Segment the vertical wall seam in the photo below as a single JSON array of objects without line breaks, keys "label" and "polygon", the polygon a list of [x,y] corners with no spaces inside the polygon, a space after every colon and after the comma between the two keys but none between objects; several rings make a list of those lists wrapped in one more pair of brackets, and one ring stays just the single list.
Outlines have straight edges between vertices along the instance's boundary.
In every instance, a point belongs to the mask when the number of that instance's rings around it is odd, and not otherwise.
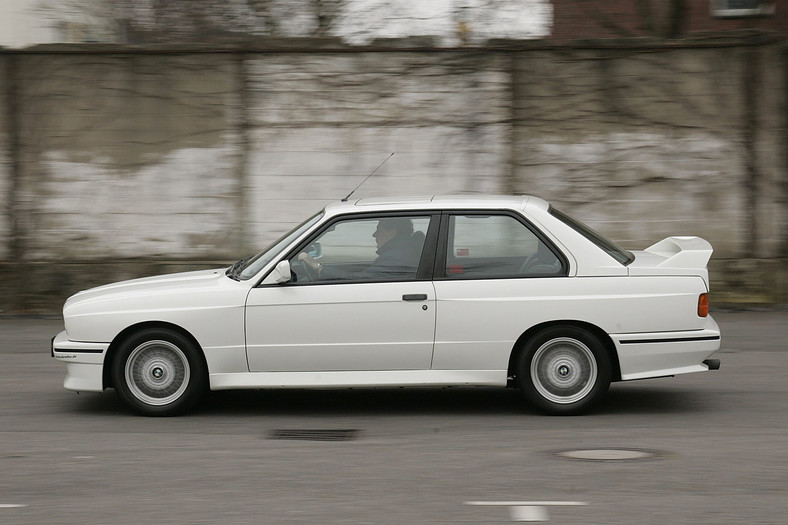
[{"label": "vertical wall seam", "polygon": [[517,126],[517,76],[516,72],[517,62],[517,51],[508,51],[509,77],[509,124],[508,128],[509,140],[509,145],[508,174],[505,175],[504,192],[507,194],[515,194],[517,191],[517,149],[518,145]]},{"label": "vertical wall seam", "polygon": [[10,233],[8,251],[10,262],[21,262],[24,258],[24,239],[23,222],[19,205],[21,188],[21,142],[19,125],[20,121],[19,113],[20,109],[19,68],[19,55],[11,54],[6,56],[6,66],[5,71],[6,83],[5,96],[3,102],[5,113],[7,140],[7,153],[9,161],[9,191],[7,196],[6,211],[9,221]]},{"label": "vertical wall seam", "polygon": [[760,176],[757,155],[758,123],[758,104],[759,84],[762,80],[760,69],[761,48],[757,47],[751,47],[743,54],[745,62],[744,69],[743,89],[745,114],[744,123],[745,174],[744,179],[744,208],[746,212],[746,234],[745,253],[741,255],[746,258],[757,258],[759,246],[758,215],[758,187]]},{"label": "vertical wall seam", "polygon": [[779,208],[782,219],[782,223],[780,229],[782,233],[781,248],[779,251],[779,256],[784,258],[788,257],[788,44],[784,44],[782,49],[783,83],[782,95],[783,135],[783,163],[781,171],[782,175],[781,179],[782,197],[779,202]]},{"label": "vertical wall seam", "polygon": [[249,114],[250,109],[249,74],[247,61],[249,56],[245,53],[237,53],[236,59],[238,82],[239,104],[237,121],[240,152],[238,158],[237,174],[238,180],[238,214],[237,227],[234,232],[237,237],[235,241],[236,249],[245,256],[250,249],[248,222],[249,202],[249,178],[248,169],[250,165],[250,130],[251,126]]},{"label": "vertical wall seam", "polygon": [[[25,223],[21,201],[22,185],[21,116],[20,62],[22,58],[17,54],[8,54],[5,59],[5,97],[0,98],[0,102],[3,106],[6,127],[8,166],[8,191],[4,205],[8,220],[9,233],[7,251],[7,262],[18,266],[25,258]],[[24,310],[25,294],[22,292],[26,289],[24,283],[31,272],[24,272],[18,277],[10,279],[0,307],[0,311],[18,312]]]}]

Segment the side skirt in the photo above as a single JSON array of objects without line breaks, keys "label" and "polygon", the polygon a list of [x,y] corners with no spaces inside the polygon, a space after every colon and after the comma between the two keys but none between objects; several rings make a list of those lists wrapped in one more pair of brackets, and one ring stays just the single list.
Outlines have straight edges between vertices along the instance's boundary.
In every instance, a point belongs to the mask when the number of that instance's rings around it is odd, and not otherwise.
[{"label": "side skirt", "polygon": [[328,388],[420,386],[507,386],[507,370],[404,370],[402,371],[341,371],[218,373],[209,375],[211,390],[246,389],[268,388],[273,389],[302,388]]}]

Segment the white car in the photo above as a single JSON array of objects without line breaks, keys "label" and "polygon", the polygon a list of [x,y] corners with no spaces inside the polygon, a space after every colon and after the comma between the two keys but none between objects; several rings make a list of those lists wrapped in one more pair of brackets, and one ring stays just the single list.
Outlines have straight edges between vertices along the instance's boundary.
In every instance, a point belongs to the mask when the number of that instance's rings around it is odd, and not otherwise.
[{"label": "white car", "polygon": [[143,415],[175,415],[193,406],[206,389],[319,388],[472,385],[517,386],[531,403],[548,414],[577,414],[602,398],[610,383],[719,369],[719,360],[708,358],[720,347],[720,330],[708,312],[710,243],[696,237],[669,237],[642,251],[629,252],[538,198],[506,196],[436,196],[422,198],[366,199],[331,204],[256,255],[225,268],[131,280],[79,292],[66,301],[63,312],[66,329],[53,338],[51,356],[66,363],[65,389],[85,392],[114,388],[130,408]]}]

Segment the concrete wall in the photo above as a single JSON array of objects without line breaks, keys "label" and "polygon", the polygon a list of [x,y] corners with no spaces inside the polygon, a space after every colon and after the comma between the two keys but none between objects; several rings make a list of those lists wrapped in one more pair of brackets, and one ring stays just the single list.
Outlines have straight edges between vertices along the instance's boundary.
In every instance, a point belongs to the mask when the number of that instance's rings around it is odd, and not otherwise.
[{"label": "concrete wall", "polygon": [[0,218],[0,313],[56,311],[66,296],[87,286],[153,273],[220,265],[254,252],[327,202],[343,197],[392,151],[396,155],[355,194],[361,196],[447,192],[527,193],[542,196],[634,249],[673,234],[701,235],[716,246],[711,275],[716,299],[726,302],[786,302],[786,185],[788,159],[786,46],[780,41],[743,40],[677,45],[553,46],[518,42],[468,49],[350,48],[339,45],[286,43],[270,48],[225,49],[214,52],[125,48],[43,48],[0,55],[0,86],[5,96],[0,113],[0,192],[6,212]]},{"label": "concrete wall", "polygon": [[726,302],[786,302],[786,156],[788,150],[785,47],[706,47],[653,50],[649,48],[567,49],[519,53],[514,70],[515,87],[514,174],[513,193],[536,193],[561,205],[629,247],[646,247],[653,241],[678,232],[706,237],[716,250],[711,266],[716,299]]},{"label": "concrete wall", "polygon": [[227,251],[228,223],[240,221],[237,199],[240,189],[237,172],[240,149],[236,122],[238,110],[238,76],[228,57],[194,56],[33,55],[25,57],[21,78],[23,124],[20,131],[23,151],[21,197],[25,202],[25,258],[29,260],[89,260],[99,258],[162,257],[195,258]]},{"label": "concrete wall", "polygon": [[[575,212],[628,246],[647,246],[651,240],[680,232],[702,235],[713,241],[717,257],[746,257],[747,210],[743,179],[745,97],[742,88],[744,58],[742,49],[680,49],[656,53],[630,50],[576,50],[522,54],[517,65],[518,92],[516,112],[516,192],[528,192],[533,186],[548,199],[567,203]],[[765,255],[775,256],[775,231],[770,228],[760,232]]]},{"label": "concrete wall", "polygon": [[[8,260],[10,256],[11,232],[10,217],[14,214],[11,208],[13,198],[11,172],[12,174],[11,160],[9,155],[11,147],[8,129],[9,128],[7,104],[1,104],[0,109],[0,195],[5,197],[0,205],[0,260]],[[10,59],[4,56],[0,56],[0,94],[8,92],[8,63]]]},{"label": "concrete wall", "polygon": [[249,149],[247,217],[252,239],[272,240],[272,229],[282,230],[322,206],[327,201],[343,198],[392,152],[396,154],[358,193],[362,195],[416,194],[440,192],[502,192],[502,174],[507,172],[509,82],[506,57],[490,54],[485,59],[466,53],[403,53],[291,54],[256,57],[248,61]]}]

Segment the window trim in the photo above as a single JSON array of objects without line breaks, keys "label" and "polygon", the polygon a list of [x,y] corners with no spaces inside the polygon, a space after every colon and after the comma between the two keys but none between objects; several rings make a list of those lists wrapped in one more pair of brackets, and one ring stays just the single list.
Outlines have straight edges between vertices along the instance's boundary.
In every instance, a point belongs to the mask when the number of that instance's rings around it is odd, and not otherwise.
[{"label": "window trim", "polygon": [[311,244],[326,231],[339,222],[344,222],[350,220],[374,220],[379,218],[398,217],[428,217],[430,220],[415,278],[409,279],[394,279],[334,280],[299,282],[290,281],[283,283],[263,285],[264,277],[258,287],[278,286],[276,287],[289,286],[340,285],[357,284],[431,281],[436,258],[435,247],[438,235],[438,228],[440,220],[440,210],[430,210],[416,209],[414,210],[380,211],[376,212],[358,212],[343,214],[332,217],[307,236],[304,240],[278,258],[277,264],[282,261],[291,259]]},{"label": "window trim", "polygon": [[759,1],[755,7],[735,7],[730,5],[730,0],[710,0],[710,7],[711,15],[717,18],[741,18],[766,17],[774,15],[776,6],[776,2],[773,0]]},{"label": "window trim", "polygon": [[[433,274],[433,281],[459,281],[482,280],[519,279],[538,279],[567,277],[569,273],[569,260],[563,252],[538,228],[525,217],[522,213],[508,209],[488,209],[484,210],[476,209],[458,209],[456,210],[444,210],[441,214],[440,234],[436,249],[436,257]],[[525,227],[556,256],[561,264],[561,272],[554,275],[524,275],[518,274],[510,275],[488,276],[450,277],[445,274],[449,242],[449,233],[450,218],[455,215],[506,216],[513,218],[519,222]]]},{"label": "window trim", "polygon": [[[225,274],[230,278],[240,282],[252,281],[258,273],[266,266],[279,257],[286,249],[288,245],[296,240],[298,236],[295,236],[290,242],[282,246],[268,261],[261,265],[256,272],[248,277],[241,277],[241,274],[260,259],[276,248],[280,244],[313,221],[314,223],[305,228],[299,235],[303,235],[307,234],[308,230],[316,226],[323,218],[325,211],[321,210],[283,234],[261,251],[249,257],[243,269],[238,271],[237,278],[229,275],[229,268]],[[257,286],[273,270],[273,266],[269,271],[265,273],[255,286]]]}]

